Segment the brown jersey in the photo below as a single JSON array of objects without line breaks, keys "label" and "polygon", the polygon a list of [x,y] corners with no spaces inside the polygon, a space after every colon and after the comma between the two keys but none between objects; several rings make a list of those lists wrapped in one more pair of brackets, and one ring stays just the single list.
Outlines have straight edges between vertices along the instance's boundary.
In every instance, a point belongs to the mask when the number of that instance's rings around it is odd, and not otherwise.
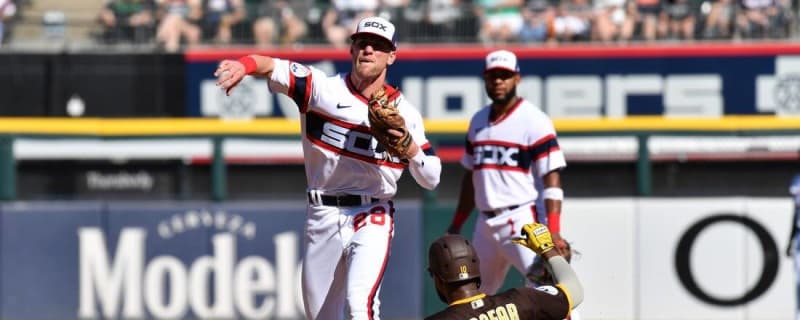
[{"label": "brown jersey", "polygon": [[485,320],[496,319],[519,320],[561,320],[567,318],[569,311],[571,307],[568,296],[560,287],[546,286],[534,288],[516,288],[491,296],[487,296],[464,303],[451,306],[444,310],[425,318],[425,320]]}]

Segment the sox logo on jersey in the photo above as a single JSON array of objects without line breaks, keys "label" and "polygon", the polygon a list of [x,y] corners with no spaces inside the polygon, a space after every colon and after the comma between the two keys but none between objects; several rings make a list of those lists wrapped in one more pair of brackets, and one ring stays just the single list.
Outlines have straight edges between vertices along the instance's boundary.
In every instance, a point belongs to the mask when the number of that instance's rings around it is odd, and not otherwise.
[{"label": "sox logo on jersey", "polygon": [[476,167],[489,166],[498,166],[519,167],[518,157],[521,149],[518,147],[495,145],[477,145],[474,150],[474,164]]},{"label": "sox logo on jersey", "polygon": [[307,114],[307,120],[306,132],[309,139],[317,145],[332,151],[359,159],[378,164],[394,167],[402,168],[403,165],[398,158],[389,156],[387,152],[378,143],[376,139],[372,136],[368,127],[356,125],[331,118],[325,115],[312,111]]}]

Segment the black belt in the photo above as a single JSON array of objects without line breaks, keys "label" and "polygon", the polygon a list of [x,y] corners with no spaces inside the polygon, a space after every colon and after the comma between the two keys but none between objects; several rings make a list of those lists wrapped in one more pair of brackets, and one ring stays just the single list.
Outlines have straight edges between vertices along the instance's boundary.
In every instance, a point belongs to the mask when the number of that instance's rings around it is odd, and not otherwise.
[{"label": "black belt", "polygon": [[507,207],[489,211],[483,211],[481,212],[487,216],[487,217],[492,218],[502,213],[503,212],[512,210],[516,209],[520,207],[520,205],[514,205]]},{"label": "black belt", "polygon": [[[327,206],[337,206],[342,207],[359,206],[366,204],[362,202],[362,196],[356,195],[341,195],[337,196],[331,195],[320,195],[321,200],[321,204]],[[307,194],[310,203],[314,203],[311,193]],[[374,203],[380,200],[375,198],[370,198],[370,203]]]}]

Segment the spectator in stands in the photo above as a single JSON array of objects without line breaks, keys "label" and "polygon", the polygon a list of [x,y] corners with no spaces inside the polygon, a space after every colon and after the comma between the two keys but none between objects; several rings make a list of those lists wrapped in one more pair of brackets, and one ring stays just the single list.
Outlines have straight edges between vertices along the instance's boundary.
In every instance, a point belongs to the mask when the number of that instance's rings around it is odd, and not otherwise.
[{"label": "spectator in stands", "polygon": [[258,8],[259,16],[253,24],[253,34],[256,45],[261,46],[269,46],[275,43],[275,37],[279,39],[277,42],[282,45],[293,44],[297,43],[299,39],[307,34],[308,28],[304,18],[313,5],[312,1],[306,1],[296,0],[292,1],[274,0],[262,0]]},{"label": "spectator in stands", "polygon": [[474,39],[476,32],[465,30],[466,25],[462,23],[466,17],[466,11],[471,11],[464,8],[467,4],[460,0],[430,0],[423,3],[425,14],[425,27],[421,32],[427,33],[423,35],[437,42],[458,41],[466,41],[465,39],[472,38]]},{"label": "spectator in stands", "polygon": [[595,17],[594,34],[593,38],[603,42],[622,41],[626,41],[630,40],[634,30],[635,25],[635,21],[632,17],[632,12],[635,12],[635,8],[624,0],[596,0],[595,3],[596,12]]},{"label": "spectator in stands", "polygon": [[591,27],[594,14],[592,4],[587,0],[563,0],[556,8],[556,12],[553,24],[553,29],[556,39],[560,41],[587,41],[591,39]]},{"label": "spectator in stands", "polygon": [[479,38],[483,44],[501,44],[516,41],[524,23],[522,14],[523,0],[479,0],[474,2],[476,14],[480,19],[481,25],[479,32]]},{"label": "spectator in stands", "polygon": [[160,0],[159,7],[159,11],[160,23],[157,30],[156,37],[158,42],[163,45],[166,52],[175,52],[179,50],[182,39],[189,45],[197,45],[200,41],[201,35],[201,31],[197,23],[202,16],[202,12],[200,0]]},{"label": "spectator in stands", "polygon": [[553,7],[549,4],[547,0],[530,0],[523,9],[524,24],[519,36],[521,42],[529,43],[532,42],[538,42],[555,41],[553,29],[553,24],[555,12]]},{"label": "spectator in stands", "polygon": [[104,29],[104,40],[111,42],[115,42],[121,40],[139,43],[150,41],[151,36],[154,28],[154,14],[155,4],[153,0],[111,0],[100,10],[99,19]]},{"label": "spectator in stands", "polygon": [[16,16],[16,6],[13,0],[0,0],[0,47],[8,40],[10,33],[10,28],[12,19]]},{"label": "spectator in stands", "polygon": [[780,26],[782,14],[781,9],[776,0],[740,0],[740,9],[737,19],[737,26],[742,37],[747,38],[767,38],[774,30]]},{"label": "spectator in stands", "polygon": [[243,0],[200,0],[202,3],[202,17],[200,25],[202,30],[203,39],[212,41],[219,44],[230,44],[233,38],[233,29],[235,25],[243,21],[245,14],[245,8]]},{"label": "spectator in stands", "polygon": [[378,15],[383,17],[391,21],[395,24],[397,29],[401,29],[397,26],[397,22],[405,20],[404,19],[402,11],[408,7],[412,4],[412,0],[381,0],[378,9]]},{"label": "spectator in stands", "polygon": [[668,34],[670,38],[688,40],[694,39],[695,21],[695,15],[689,2],[689,0],[667,0],[666,13],[667,16]]},{"label": "spectator in stands", "polygon": [[662,15],[662,5],[661,0],[635,0],[635,21],[641,28],[641,35],[643,40],[650,41],[656,40],[658,36],[663,36],[666,32],[666,24]]},{"label": "spectator in stands", "polygon": [[404,35],[409,35],[409,24],[405,14],[405,9],[412,5],[412,0],[380,0],[377,11],[377,15],[391,21],[395,26],[397,34]]},{"label": "spectator in stands", "polygon": [[796,15],[793,8],[797,8],[796,0],[777,0],[778,15],[775,20],[775,26],[771,35],[774,38],[784,38],[789,37],[792,32],[791,28],[795,25],[795,19]]},{"label": "spectator in stands", "polygon": [[379,0],[332,0],[331,5],[324,15],[322,22],[322,26],[325,36],[329,43],[337,47],[344,47],[348,42],[349,36],[354,32],[358,22],[363,18],[376,15],[380,3]]},{"label": "spectator in stands", "polygon": [[735,9],[732,0],[713,0],[706,16],[703,28],[703,37],[709,39],[730,38],[733,32],[732,28]]}]

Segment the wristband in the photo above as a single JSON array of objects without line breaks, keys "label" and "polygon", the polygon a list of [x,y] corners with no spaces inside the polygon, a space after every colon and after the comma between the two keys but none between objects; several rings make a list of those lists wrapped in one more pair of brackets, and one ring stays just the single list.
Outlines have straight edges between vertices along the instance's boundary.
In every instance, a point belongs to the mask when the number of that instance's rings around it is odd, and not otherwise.
[{"label": "wristband", "polygon": [[253,57],[249,56],[244,56],[238,59],[238,61],[244,65],[246,75],[247,74],[251,74],[257,70],[257,64]]},{"label": "wristband", "polygon": [[549,212],[547,215],[548,222],[547,220],[548,227],[551,233],[560,233],[560,212]]},{"label": "wristband", "polygon": [[563,200],[564,198],[564,193],[562,188],[556,187],[548,187],[543,190],[543,198],[545,199],[558,200]]}]

